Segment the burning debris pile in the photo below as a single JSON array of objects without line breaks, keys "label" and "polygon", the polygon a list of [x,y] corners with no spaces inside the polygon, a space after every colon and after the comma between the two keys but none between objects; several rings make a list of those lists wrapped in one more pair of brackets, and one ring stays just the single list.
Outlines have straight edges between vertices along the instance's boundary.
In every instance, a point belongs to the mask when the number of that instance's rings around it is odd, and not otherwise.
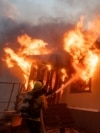
[{"label": "burning debris pile", "polygon": [[42,80],[47,87],[48,90],[50,88],[56,90],[60,88],[60,90],[73,82],[74,80],[79,79],[83,80],[87,83],[89,80],[93,75],[97,65],[100,53],[98,47],[96,47],[95,43],[98,39],[100,34],[99,28],[100,30],[100,25],[99,16],[97,16],[94,20],[85,25],[86,29],[82,28],[84,27],[83,18],[81,18],[77,25],[70,30],[66,32],[65,33],[63,37],[63,42],[61,47],[60,48],[56,47],[58,46],[50,48],[49,46],[50,44],[41,39],[37,39],[32,37],[27,34],[26,33],[17,37],[17,43],[19,44],[19,48],[15,49],[13,49],[10,47],[5,47],[4,50],[6,56],[5,60],[9,69],[15,69],[17,66],[20,70],[20,74],[18,75],[23,77],[23,81],[25,84],[25,89],[28,90],[32,89],[32,87],[34,83],[34,81],[38,80]]}]

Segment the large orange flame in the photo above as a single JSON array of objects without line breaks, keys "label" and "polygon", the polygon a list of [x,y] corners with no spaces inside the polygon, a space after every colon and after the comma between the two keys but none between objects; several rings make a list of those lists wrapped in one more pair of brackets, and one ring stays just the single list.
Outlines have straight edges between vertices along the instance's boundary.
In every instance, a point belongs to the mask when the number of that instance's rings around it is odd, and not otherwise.
[{"label": "large orange flame", "polygon": [[27,88],[29,76],[30,75],[31,67],[32,63],[34,62],[34,65],[38,65],[36,64],[35,63],[37,63],[33,61],[33,59],[30,59],[26,58],[26,56],[31,55],[36,55],[45,54],[49,53],[49,50],[45,48],[47,44],[48,43],[46,43],[42,40],[37,39],[33,39],[29,36],[26,34],[23,35],[18,37],[18,42],[21,46],[17,52],[16,52],[10,48],[6,47],[5,49],[4,47],[4,50],[6,54],[6,62],[9,68],[10,67],[17,67],[17,66],[22,70],[22,74],[25,80],[26,81],[24,81],[26,85],[25,84],[26,88]]},{"label": "large orange flame", "polygon": [[[68,52],[72,57],[73,58],[73,62],[72,63],[74,67],[79,75],[78,77],[79,77],[86,81],[93,76],[98,60],[98,53],[96,52],[97,50],[94,44],[95,42],[98,38],[100,34],[99,30],[100,28],[100,22],[97,16],[92,22],[88,22],[87,26],[86,24],[84,30],[83,18],[79,21],[74,29],[66,32],[64,36],[64,50]],[[26,34],[25,34],[21,36],[18,36],[17,40],[20,46],[17,52],[13,50],[10,48],[6,47],[4,50],[6,54],[6,62],[8,66],[9,67],[13,67],[17,66],[22,70],[22,74],[25,80],[26,86],[26,88],[28,84],[33,84],[33,81],[29,83],[29,78],[31,69],[31,65],[34,61],[34,65],[37,69],[38,68],[37,63],[35,60],[31,59],[28,58],[29,55],[38,55],[47,54],[51,53],[51,50],[46,47],[48,45],[42,40],[38,39],[34,39]],[[62,80],[63,82],[65,78],[69,78],[67,72],[67,68],[63,68],[62,66],[61,70]],[[52,68],[51,64],[46,64],[46,66],[50,71]]]},{"label": "large orange flame", "polygon": [[50,51],[46,50],[46,47],[47,43],[46,43],[42,40],[38,39],[34,39],[29,36],[26,34],[23,35],[18,37],[18,41],[21,46],[21,50],[20,48],[21,52],[20,50],[21,54],[30,55],[37,55],[44,54],[48,54],[49,52]]},{"label": "large orange flame", "polygon": [[87,30],[84,30],[83,21],[83,17],[79,22],[74,29],[66,33],[65,32],[64,41],[64,48],[73,58],[73,63],[75,67],[75,68],[77,71],[81,71],[80,76],[82,79],[86,81],[87,80],[91,77],[92,77],[93,74],[95,70],[98,60],[98,56],[96,52],[95,51],[96,48],[95,48],[94,44],[99,35],[100,24],[100,20],[99,22],[98,19],[96,19],[92,22],[90,23],[89,21],[88,25]]}]

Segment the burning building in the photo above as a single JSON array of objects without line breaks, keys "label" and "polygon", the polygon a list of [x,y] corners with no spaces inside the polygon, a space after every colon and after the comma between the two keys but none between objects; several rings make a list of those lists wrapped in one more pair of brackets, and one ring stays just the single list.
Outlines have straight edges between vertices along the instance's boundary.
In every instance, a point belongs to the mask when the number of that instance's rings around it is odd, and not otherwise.
[{"label": "burning building", "polygon": [[[21,69],[21,72],[23,76],[26,89],[29,89],[30,80],[34,82],[35,80],[40,79],[38,80],[43,80],[43,82],[47,82],[48,79],[49,81],[50,82],[55,82],[51,80],[54,80],[53,75],[61,74],[59,75],[61,76],[56,76],[61,78],[61,82],[65,83],[67,78],[67,80],[69,79],[75,74],[81,79],[87,83],[92,76],[95,70],[99,57],[98,55],[99,51],[98,47],[95,44],[99,36],[99,32],[98,27],[99,27],[99,23],[97,18],[91,22],[87,24],[87,28],[86,31],[83,27],[84,22],[82,17],[75,27],[64,34],[62,47],[58,48],[59,47],[54,48],[50,48],[48,44],[49,43],[47,43],[40,39],[36,39],[31,37],[27,34],[24,34],[17,37],[17,43],[21,46],[15,50],[9,47],[5,47],[4,50],[6,56],[5,60],[9,68],[14,68],[15,65]],[[47,72],[50,72],[54,74],[49,74],[49,78],[45,77],[48,76]],[[50,87],[51,85],[53,83],[48,83]],[[52,79],[50,79],[50,75],[52,75]],[[46,80],[44,79],[47,78]]]},{"label": "burning building", "polygon": [[[77,114],[77,110],[86,111],[85,113],[81,112],[85,115],[88,115],[87,111],[94,111],[98,112],[100,111],[100,107],[98,104],[97,107],[93,100],[91,106],[91,100],[92,96],[96,97],[96,93],[92,94],[92,86],[93,77],[97,69],[98,64],[99,62],[100,54],[99,43],[97,43],[99,38],[100,32],[99,34],[100,23],[97,15],[97,17],[91,22],[90,22],[86,25],[86,29],[83,28],[84,22],[83,24],[84,20],[82,17],[80,20],[73,28],[64,33],[62,46],[60,47],[49,47],[48,43],[41,39],[37,39],[32,37],[26,33],[18,36],[17,38],[17,42],[19,46],[17,49],[9,47],[9,44],[4,48],[5,58],[2,59],[6,62],[9,69],[13,69],[14,74],[17,75],[24,85],[21,89],[19,96],[21,92],[25,92],[32,89],[35,81],[37,80],[41,80],[44,84],[46,87],[47,91],[51,91],[55,92],[56,96],[50,101],[53,103],[58,103],[62,102],[67,103],[68,107],[72,109],[73,117],[75,118],[76,122],[76,124],[83,125],[83,123],[78,119],[76,120]],[[92,115],[89,117],[94,118]],[[93,123],[91,121],[91,127]],[[86,104],[88,103],[89,105]]]}]

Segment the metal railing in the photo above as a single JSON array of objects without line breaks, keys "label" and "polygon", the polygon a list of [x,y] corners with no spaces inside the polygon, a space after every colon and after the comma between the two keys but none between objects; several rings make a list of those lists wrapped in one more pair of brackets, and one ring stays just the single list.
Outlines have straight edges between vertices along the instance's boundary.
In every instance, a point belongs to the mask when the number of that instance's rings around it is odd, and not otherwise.
[{"label": "metal railing", "polygon": [[[3,103],[1,104],[6,104],[6,106],[5,110],[9,110],[10,104],[12,103],[12,99],[13,93],[16,93],[15,95],[17,99],[18,94],[19,95],[23,85],[22,83],[8,82],[0,82],[0,86],[2,84],[4,88],[6,85],[7,85],[10,91],[8,98],[4,101],[0,100],[0,104]],[[16,89],[18,90],[15,92],[14,91]],[[1,91],[0,93],[2,93],[2,89]],[[16,102],[16,101],[17,100],[13,101]],[[7,93],[6,91],[5,93]],[[0,88],[1,89],[3,88]],[[1,111],[0,110],[0,112],[1,112]]]}]

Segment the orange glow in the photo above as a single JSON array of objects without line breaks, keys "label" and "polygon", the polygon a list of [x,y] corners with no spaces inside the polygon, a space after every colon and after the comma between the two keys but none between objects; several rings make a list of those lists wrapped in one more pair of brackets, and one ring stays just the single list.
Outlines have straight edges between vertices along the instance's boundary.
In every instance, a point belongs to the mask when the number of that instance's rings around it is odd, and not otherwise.
[{"label": "orange glow", "polygon": [[52,69],[52,66],[48,64],[46,65],[49,71]]},{"label": "orange glow", "polygon": [[20,52],[23,54],[28,55],[33,55],[48,54],[49,52],[50,51],[46,49],[47,42],[46,44],[43,40],[37,39],[33,39],[26,34],[23,35],[18,37],[18,41],[21,46]]},{"label": "orange glow", "polygon": [[22,74],[24,78],[25,85],[26,89],[28,87],[28,83],[29,83],[31,87],[32,85],[33,84],[28,82],[31,70],[31,67],[34,62],[34,66],[37,66],[36,61],[32,59],[27,58],[27,56],[34,55],[38,55],[45,54],[49,53],[49,51],[46,47],[47,43],[46,44],[43,40],[33,39],[26,34],[18,37],[18,41],[21,46],[17,52],[16,52],[10,48],[6,47],[5,49],[4,47],[4,50],[6,54],[6,59],[5,59],[8,66],[8,67],[12,68],[10,67],[14,68],[15,66],[20,68],[22,72]]},{"label": "orange glow", "polygon": [[[86,81],[93,76],[96,66],[98,62],[98,55],[96,47],[94,44],[100,35],[100,20],[98,15],[92,22],[88,22],[87,25],[83,23],[84,17],[82,17],[80,21],[77,24],[72,30],[68,31],[64,34],[64,48],[63,46],[64,51],[65,53],[65,51],[70,54],[73,60],[72,61],[72,65],[75,69],[77,74],[76,78],[79,77]],[[17,37],[17,41],[19,45],[19,49],[15,51],[13,49],[6,47],[4,50],[6,54],[6,62],[9,68],[12,68],[17,67],[21,69],[22,75],[24,78],[25,88],[29,87],[29,89],[33,88],[34,81],[29,81],[30,74],[32,65],[33,65],[35,71],[39,69],[38,63],[42,64],[40,60],[37,61],[35,57],[34,59],[34,55],[36,57],[39,55],[51,54],[53,52],[57,51],[57,49],[52,51],[48,48],[48,44],[42,40],[40,39],[35,39],[31,37],[26,34],[23,35]],[[61,67],[60,68],[60,79],[63,81],[61,82],[65,81],[65,78],[69,78],[69,76],[66,70],[71,68],[64,68],[64,66]],[[53,70],[53,67],[52,62],[49,62],[43,67],[47,69],[47,72]],[[52,80],[53,88],[55,84],[55,82],[56,74],[54,73]],[[72,78],[66,85],[66,86],[73,82],[74,79],[75,81],[75,78]],[[53,60],[53,64],[57,64],[55,62]],[[55,68],[59,69],[59,65]],[[32,78],[33,80],[33,76],[32,74]],[[67,64],[66,61],[65,64]],[[28,58],[31,57],[33,58]],[[44,68],[43,70],[44,73]],[[35,73],[34,76],[35,78]]]},{"label": "orange glow", "polygon": [[8,66],[9,67],[13,67],[17,66],[22,70],[22,74],[25,80],[24,82],[26,83],[26,87],[27,86],[29,74],[30,74],[31,64],[31,62],[30,61],[25,59],[25,58],[20,56],[13,51],[13,50],[9,48],[5,48],[4,50],[7,54],[6,58],[6,62]]},{"label": "orange glow", "polygon": [[65,81],[65,78],[68,78],[68,75],[65,68],[63,68],[61,69],[62,77],[62,81]]},{"label": "orange glow", "polygon": [[100,20],[99,22],[98,19],[93,21],[91,24],[89,21],[88,25],[87,30],[84,30],[83,23],[83,18],[82,18],[79,23],[78,23],[74,29],[66,33],[65,32],[64,41],[64,49],[71,55],[73,59],[73,64],[78,67],[75,67],[78,69],[76,69],[77,71],[81,70],[81,73],[79,73],[81,78],[86,81],[91,77],[92,77],[93,74],[95,70],[98,60],[98,56],[96,52],[95,53],[95,49],[94,44],[99,35],[100,24]]},{"label": "orange glow", "polygon": [[30,80],[28,84],[28,90],[32,90],[34,86],[34,81],[32,80]]}]

